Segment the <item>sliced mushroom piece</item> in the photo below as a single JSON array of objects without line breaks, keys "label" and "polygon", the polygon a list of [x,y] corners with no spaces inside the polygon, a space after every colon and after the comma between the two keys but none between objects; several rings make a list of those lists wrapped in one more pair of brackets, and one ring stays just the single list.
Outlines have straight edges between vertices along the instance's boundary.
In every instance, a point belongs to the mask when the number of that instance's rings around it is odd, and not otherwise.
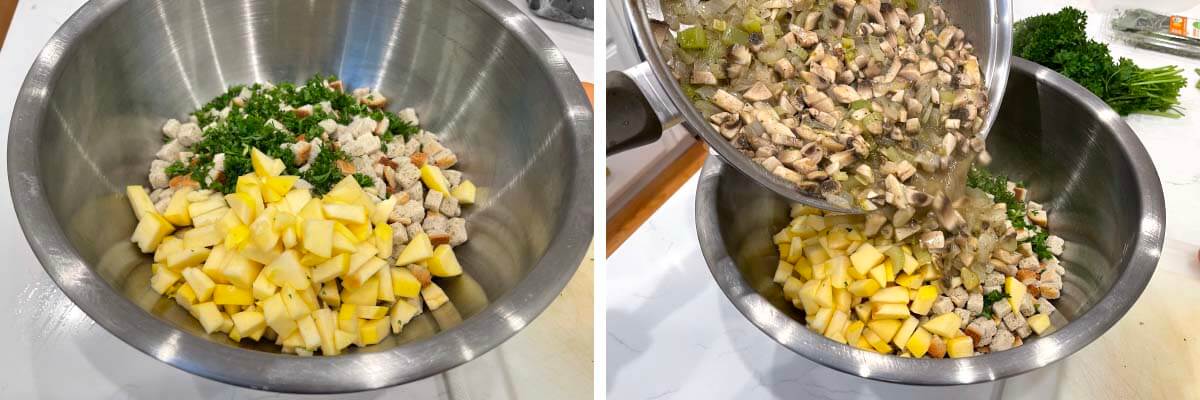
[{"label": "sliced mushroom piece", "polygon": [[944,233],[941,231],[930,231],[921,235],[919,241],[924,248],[931,249],[941,249],[945,247],[945,242]]},{"label": "sliced mushroom piece", "polygon": [[923,59],[918,62],[919,67],[918,72],[923,75],[924,74],[930,73],[938,70],[938,66],[937,63],[930,59]]},{"label": "sliced mushroom piece", "polygon": [[925,26],[925,13],[916,13],[910,17],[909,30],[912,38],[919,38]]},{"label": "sliced mushroom piece", "polygon": [[799,173],[783,166],[779,166],[771,170],[773,174],[795,184],[800,185],[805,182],[803,177]]},{"label": "sliced mushroom piece", "polygon": [[[835,15],[843,19],[849,19],[851,11],[855,6],[855,0],[835,0],[833,6],[832,10]],[[834,36],[840,36],[839,34]]]},{"label": "sliced mushroom piece", "polygon": [[742,126],[740,115],[736,113],[722,112],[710,116],[710,121],[715,125],[717,130],[727,139],[732,139],[740,130]]},{"label": "sliced mushroom piece", "polygon": [[748,48],[740,44],[736,44],[732,46],[730,53],[733,63],[739,65],[748,65],[752,62],[752,57],[750,52]]},{"label": "sliced mushroom piece", "polygon": [[701,85],[715,85],[718,83],[717,79],[714,74],[710,71],[706,70],[694,70],[691,77],[691,83]]},{"label": "sliced mushroom piece", "polygon": [[871,237],[876,235],[887,220],[886,216],[880,213],[871,213],[866,215],[863,234],[868,237]]},{"label": "sliced mushroom piece", "polygon": [[773,97],[771,91],[764,82],[760,81],[754,84],[750,89],[743,93],[742,97],[747,100],[752,101],[764,101]]},{"label": "sliced mushroom piece", "polygon": [[918,226],[907,225],[902,227],[894,227],[895,237],[895,241],[902,241],[906,239],[922,229]]},{"label": "sliced mushroom piece", "polygon": [[742,101],[722,89],[718,89],[712,98],[713,103],[726,111],[736,113],[741,111],[745,105]]},{"label": "sliced mushroom piece", "polygon": [[833,101],[823,92],[819,90],[814,86],[810,85],[806,85],[803,89],[804,93],[804,102],[810,107],[818,111],[825,113],[836,111]]},{"label": "sliced mushroom piece", "polygon": [[858,93],[853,87],[846,85],[837,85],[832,88],[830,92],[832,98],[837,101],[843,104],[848,104],[852,102],[860,100],[861,98]]},{"label": "sliced mushroom piece", "polygon": [[807,31],[812,31],[816,29],[820,18],[822,14],[818,12],[814,12],[808,14],[805,19],[803,28]]},{"label": "sliced mushroom piece", "polygon": [[937,45],[943,48],[947,48],[950,44],[955,35],[956,28],[952,26],[948,26],[938,33],[937,40]]},{"label": "sliced mushroom piece", "polygon": [[855,168],[855,173],[859,176],[863,178],[868,182],[873,182],[874,180],[872,168],[866,164],[861,164]]},{"label": "sliced mushroom piece", "polygon": [[769,171],[774,171],[776,167],[780,167],[784,164],[780,160],[775,157],[768,157],[759,163]]},{"label": "sliced mushroom piece", "polygon": [[906,194],[907,194],[907,200],[909,204],[915,207],[921,208],[930,206],[934,198],[925,193],[918,190],[913,189],[909,189]]},{"label": "sliced mushroom piece", "polygon": [[795,76],[795,69],[791,62],[786,58],[780,58],[774,65],[775,70],[779,73],[780,77],[784,79],[790,79]]},{"label": "sliced mushroom piece", "polygon": [[917,66],[910,63],[904,65],[899,71],[898,76],[907,80],[911,82],[919,82],[921,79],[921,73]]},{"label": "sliced mushroom piece", "polygon": [[779,152],[777,156],[778,160],[784,164],[788,164],[789,165],[794,162],[804,157],[800,149],[786,149]]}]

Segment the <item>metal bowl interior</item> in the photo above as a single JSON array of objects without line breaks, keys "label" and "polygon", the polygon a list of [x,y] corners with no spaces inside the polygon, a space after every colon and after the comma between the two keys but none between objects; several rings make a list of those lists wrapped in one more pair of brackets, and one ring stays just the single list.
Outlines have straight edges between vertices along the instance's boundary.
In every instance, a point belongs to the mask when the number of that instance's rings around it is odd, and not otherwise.
[{"label": "metal bowl interior", "polygon": [[[795,185],[769,172],[757,163],[742,154],[705,120],[670,72],[660,49],[660,38],[667,34],[664,23],[651,21],[651,14],[660,19],[663,12],[660,0],[626,0],[625,5],[637,44],[654,74],[662,84],[667,96],[682,115],[685,126],[692,132],[699,135],[726,162],[764,187],[794,202],[834,211],[858,213],[858,209],[837,206],[821,198],[806,196],[796,190]],[[1003,99],[1011,55],[1012,25],[1012,5],[1010,0],[942,1],[949,20],[964,30],[966,39],[974,45],[992,107],[986,117],[982,132],[989,132],[998,114],[998,107]]]},{"label": "metal bowl interior", "polygon": [[696,206],[698,232],[704,256],[718,284],[738,309],[753,323],[785,347],[816,362],[847,373],[881,381],[927,385],[967,384],[1006,378],[1047,365],[1078,351],[1104,333],[1130,308],[1147,285],[1157,263],[1163,240],[1165,213],[1160,181],[1147,153],[1123,119],[1087,91],[1059,74],[1022,59],[1014,59],[1009,79],[1007,97],[987,145],[995,160],[989,168],[1028,183],[1033,199],[1048,207],[1051,232],[1064,238],[1067,243],[1062,259],[1067,270],[1062,298],[1055,302],[1054,332],[1007,351],[961,359],[915,359],[885,356],[840,344],[812,332],[803,326],[803,313],[786,301],[772,278],[778,257],[770,236],[788,223],[788,201],[763,189],[719,161],[710,158],[701,173]]},{"label": "metal bowl interior", "polygon": [[[292,2],[288,1],[184,2],[100,0],[88,2],[51,39],[31,69],[20,94],[9,138],[9,177],[18,216],[26,237],[46,270],[72,300],[91,317],[125,342],[173,366],[216,380],[259,389],[295,392],[344,392],[391,386],[436,374],[471,359],[500,344],[538,315],[560,292],[581,261],[592,234],[592,110],[575,74],[544,34],[507,1],[390,2],[368,1]],[[454,305],[423,315],[383,343],[335,357],[299,357],[279,354],[276,346],[236,343],[221,334],[207,335],[186,311],[148,288],[151,258],[138,253],[128,238],[135,224],[123,193],[126,185],[146,184],[147,168],[162,140],[159,128],[167,118],[181,118],[234,83],[302,81],[317,73],[338,75],[351,87],[375,87],[390,97],[390,109],[416,107],[425,129],[443,134],[444,142],[461,156],[460,169],[480,187],[480,202],[465,209],[471,237],[458,253],[467,273],[441,281]]]}]

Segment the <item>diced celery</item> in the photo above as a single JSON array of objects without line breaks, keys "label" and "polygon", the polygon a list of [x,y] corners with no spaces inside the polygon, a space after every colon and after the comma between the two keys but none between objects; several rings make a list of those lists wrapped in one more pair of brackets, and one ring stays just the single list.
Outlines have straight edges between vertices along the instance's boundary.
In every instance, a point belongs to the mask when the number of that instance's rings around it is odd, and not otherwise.
[{"label": "diced celery", "polygon": [[743,30],[748,32],[761,33],[764,19],[758,16],[756,11],[752,9],[747,9],[741,24]]},{"label": "diced celery", "polygon": [[861,99],[851,102],[849,106],[852,111],[862,109],[868,107],[870,104],[869,100]]},{"label": "diced celery", "polygon": [[684,49],[697,50],[702,50],[707,48],[708,44],[706,33],[701,27],[696,26],[680,31],[676,39],[680,47]]},{"label": "diced celery", "polygon": [[734,27],[730,27],[729,29],[725,30],[721,37],[721,41],[723,44],[731,46],[735,44],[746,45],[749,41],[749,33],[741,29]]}]

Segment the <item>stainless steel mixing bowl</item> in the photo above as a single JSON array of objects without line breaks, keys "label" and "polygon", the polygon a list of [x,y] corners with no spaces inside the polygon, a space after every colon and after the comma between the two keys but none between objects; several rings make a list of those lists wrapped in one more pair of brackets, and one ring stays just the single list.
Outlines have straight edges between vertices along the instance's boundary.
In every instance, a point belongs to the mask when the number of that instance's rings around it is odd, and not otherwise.
[{"label": "stainless steel mixing bowl", "polygon": [[783,346],[811,360],[846,373],[877,380],[909,384],[936,385],[966,384],[1001,379],[1033,370],[1069,356],[1099,337],[1125,314],[1145,288],[1157,264],[1163,241],[1165,210],[1160,181],[1148,154],[1127,124],[1098,98],[1063,76],[1031,62],[1014,57],[1004,104],[987,143],[995,162],[988,168],[1029,183],[1033,200],[1048,206],[1051,232],[1064,238],[1067,243],[1062,259],[1067,270],[1062,297],[1054,303],[1059,311],[1053,318],[1057,331],[1007,351],[961,359],[916,359],[886,356],[834,342],[804,328],[802,312],[783,299],[780,287],[771,280],[778,258],[770,236],[788,223],[788,201],[761,187],[711,156],[701,173],[696,203],[697,230],[703,254],[719,286],[744,316]]},{"label": "stainless steel mixing bowl", "polygon": [[[9,181],[22,230],[41,263],[64,292],[95,321],[135,348],[176,367],[220,381],[260,389],[295,392],[344,392],[396,385],[439,373],[489,351],[529,323],[558,295],[579,264],[592,235],[593,149],[591,107],[567,61],[531,21],[506,1],[186,1],[93,0],[76,12],[51,39],[32,67],[19,94],[9,137]],[[445,143],[460,154],[462,172],[479,184],[482,201],[466,209],[471,238],[458,252],[467,275],[443,281],[454,306],[426,314],[384,343],[336,357],[301,357],[274,353],[275,348],[234,343],[222,335],[207,335],[184,310],[148,289],[149,262],[128,240],[135,222],[123,195],[125,185],[145,184],[148,166],[161,142],[160,126],[168,117],[180,118],[232,84],[267,81],[302,81],[316,73],[336,73],[351,87],[374,86],[389,96],[394,107],[415,106],[427,130],[444,133]]]},{"label": "stainless steel mixing bowl", "polygon": [[[680,123],[702,139],[725,161],[761,185],[793,201],[823,209],[856,214],[860,209],[839,206],[820,198],[807,196],[799,192],[793,184],[773,174],[735,149],[698,111],[670,72],[660,48],[661,38],[671,33],[663,20],[662,0],[624,0],[625,11],[640,53],[647,60],[626,70],[608,72],[606,94],[607,150],[610,154],[656,141],[665,129]],[[1005,89],[1011,56],[1012,24],[1012,0],[967,0],[941,1],[929,0],[943,5],[949,19],[964,31],[966,39],[974,44],[991,105],[981,132],[986,135],[995,120]]]}]

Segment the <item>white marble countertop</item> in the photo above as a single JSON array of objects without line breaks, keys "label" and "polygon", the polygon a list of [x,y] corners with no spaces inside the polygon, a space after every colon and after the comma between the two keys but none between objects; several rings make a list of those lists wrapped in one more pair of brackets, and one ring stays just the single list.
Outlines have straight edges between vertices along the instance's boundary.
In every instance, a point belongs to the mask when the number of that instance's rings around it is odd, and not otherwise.
[{"label": "white marble countertop", "polygon": [[[745,319],[722,294],[712,278],[698,246],[694,221],[695,177],[680,189],[607,260],[607,396],[617,399],[765,399],[776,398],[871,399],[989,398],[1020,399],[1076,398],[1099,399],[1164,398],[1194,398],[1200,391],[1200,335],[1200,274],[1197,250],[1200,246],[1200,167],[1200,91],[1193,87],[1200,61],[1112,44],[1113,55],[1133,58],[1140,65],[1149,67],[1172,64],[1184,67],[1189,84],[1180,96],[1188,115],[1180,120],[1136,115],[1127,119],[1150,154],[1162,181],[1167,211],[1166,240],[1158,268],[1147,290],[1126,316],[1098,340],[1071,357],[1036,371],[1003,381],[960,387],[917,387],[869,381],[820,366],[783,348]],[[1065,1],[1016,2],[1016,18],[1059,10]],[[1140,6],[1200,17],[1200,8],[1193,2],[1172,1]],[[1111,10],[1121,4],[1096,0],[1073,5],[1086,11]],[[1103,20],[1093,13],[1090,32]]]},{"label": "white marble countertop", "polygon": [[[160,362],[127,345],[96,324],[63,295],[37,262],[17,224],[7,183],[0,186],[0,254],[5,258],[4,278],[0,280],[0,320],[5,321],[0,337],[6,351],[0,359],[0,399],[193,399],[270,399],[291,397],[264,392],[248,390],[194,376]],[[421,399],[550,399],[587,398],[593,393],[593,338],[592,265],[590,254],[563,293],[542,315],[509,341],[473,361],[440,375],[389,389],[338,396],[304,396],[313,398],[360,399],[406,398]],[[5,110],[0,119],[0,132],[7,134],[16,93],[36,55],[55,30],[85,1],[80,0],[20,1],[0,56],[0,109]],[[591,31],[534,18],[562,50],[582,80],[592,81]],[[0,140],[0,155],[6,154],[7,140]],[[7,177],[7,162],[0,162],[0,171]],[[521,0],[512,0],[518,7],[528,10]]]}]

